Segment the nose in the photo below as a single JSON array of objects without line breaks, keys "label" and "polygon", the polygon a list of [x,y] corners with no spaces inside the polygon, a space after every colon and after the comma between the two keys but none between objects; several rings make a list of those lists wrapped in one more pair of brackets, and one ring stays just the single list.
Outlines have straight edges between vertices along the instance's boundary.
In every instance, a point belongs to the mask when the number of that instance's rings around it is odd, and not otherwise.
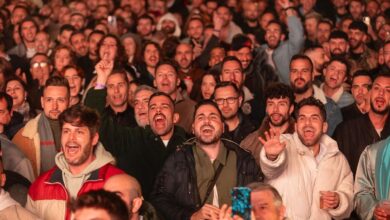
[{"label": "nose", "polygon": [[114,86],[114,91],[115,93],[119,93],[119,86]]},{"label": "nose", "polygon": [[53,110],[57,110],[58,108],[58,104],[57,100],[54,100],[52,104],[52,108]]}]

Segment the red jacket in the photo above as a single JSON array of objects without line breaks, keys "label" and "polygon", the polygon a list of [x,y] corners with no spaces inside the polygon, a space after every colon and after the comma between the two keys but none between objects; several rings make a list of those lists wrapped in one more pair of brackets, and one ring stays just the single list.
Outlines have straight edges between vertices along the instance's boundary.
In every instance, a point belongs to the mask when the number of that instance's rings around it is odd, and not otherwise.
[{"label": "red jacket", "polygon": [[[70,211],[67,205],[70,200],[70,196],[69,196],[63,181],[62,171],[56,166],[55,167],[38,177],[36,181],[30,186],[26,208],[37,214],[42,218],[46,220],[57,219],[71,219]],[[97,170],[91,172],[89,177],[82,185],[78,193],[80,195],[91,190],[101,189],[108,178],[114,175],[123,173],[123,171],[108,163]]]}]

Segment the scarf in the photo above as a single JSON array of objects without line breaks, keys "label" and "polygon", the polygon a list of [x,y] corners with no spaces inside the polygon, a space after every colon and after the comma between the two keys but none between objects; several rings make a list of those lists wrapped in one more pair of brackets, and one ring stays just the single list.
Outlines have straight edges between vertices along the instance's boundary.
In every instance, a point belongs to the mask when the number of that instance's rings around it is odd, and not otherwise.
[{"label": "scarf", "polygon": [[39,117],[38,125],[38,129],[40,140],[41,162],[40,172],[42,173],[47,171],[52,168],[55,164],[55,156],[57,153],[53,134],[52,129],[51,130],[49,119],[44,115],[46,114],[42,113],[40,119]]},{"label": "scarf", "polygon": [[376,186],[378,198],[378,200],[386,200],[388,199],[390,184],[390,137],[385,140],[384,146],[379,149],[376,155],[376,160],[375,167],[376,173],[375,177],[376,181]]}]

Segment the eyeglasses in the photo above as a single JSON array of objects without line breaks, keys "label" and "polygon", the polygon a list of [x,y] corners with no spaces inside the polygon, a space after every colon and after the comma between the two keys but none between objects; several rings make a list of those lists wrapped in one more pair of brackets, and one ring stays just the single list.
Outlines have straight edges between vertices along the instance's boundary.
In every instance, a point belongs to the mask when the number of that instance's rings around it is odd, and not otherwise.
[{"label": "eyeglasses", "polygon": [[239,98],[237,97],[230,97],[226,98],[225,99],[223,98],[215,99],[214,101],[219,105],[223,105],[225,101],[229,104],[231,104],[235,103],[235,101]]},{"label": "eyeglasses", "polygon": [[32,68],[36,68],[40,67],[43,68],[47,66],[49,64],[46,62],[36,62],[31,64]]}]

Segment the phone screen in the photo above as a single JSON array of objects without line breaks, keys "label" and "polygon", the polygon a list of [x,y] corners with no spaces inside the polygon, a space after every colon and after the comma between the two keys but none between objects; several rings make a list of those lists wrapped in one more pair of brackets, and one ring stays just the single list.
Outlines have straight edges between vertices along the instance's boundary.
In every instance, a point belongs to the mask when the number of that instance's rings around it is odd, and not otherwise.
[{"label": "phone screen", "polygon": [[250,220],[251,216],[251,211],[250,196],[251,190],[247,187],[235,187],[231,190],[232,200],[232,213],[233,215],[237,215],[241,217],[245,220]]}]

